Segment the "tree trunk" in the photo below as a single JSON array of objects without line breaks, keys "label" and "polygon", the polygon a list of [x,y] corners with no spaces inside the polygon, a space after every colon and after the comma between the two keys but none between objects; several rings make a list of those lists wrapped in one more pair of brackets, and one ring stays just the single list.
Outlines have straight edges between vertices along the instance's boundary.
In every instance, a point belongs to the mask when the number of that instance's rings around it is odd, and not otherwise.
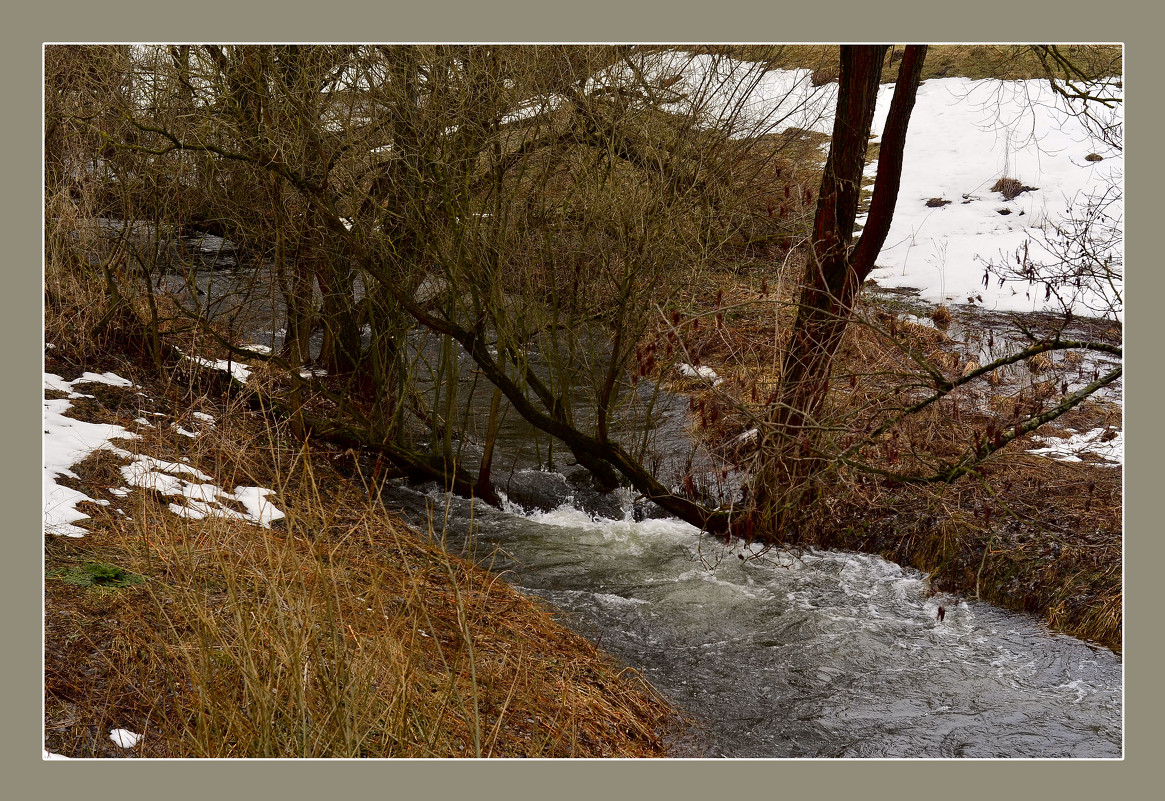
[{"label": "tree trunk", "polygon": [[823,173],[815,220],[813,247],[803,282],[793,332],[783,357],[780,394],[771,409],[761,452],[767,454],[753,486],[756,531],[775,539],[795,532],[818,489],[818,479],[829,464],[824,449],[826,428],[821,417],[834,358],[846,330],[860,286],[872,269],[889,228],[900,180],[906,128],[916,94],[926,47],[906,47],[880,150],[880,161],[869,217],[857,248],[851,245],[882,65],[888,46],[843,46],[842,50],[837,109],[830,151]]},{"label": "tree trunk", "polygon": [[356,370],[360,360],[360,335],[353,289],[354,277],[352,269],[342,261],[344,255],[329,251],[322,261],[316,275],[322,298],[321,319],[323,330],[323,337],[318,364],[330,374],[350,374]]}]

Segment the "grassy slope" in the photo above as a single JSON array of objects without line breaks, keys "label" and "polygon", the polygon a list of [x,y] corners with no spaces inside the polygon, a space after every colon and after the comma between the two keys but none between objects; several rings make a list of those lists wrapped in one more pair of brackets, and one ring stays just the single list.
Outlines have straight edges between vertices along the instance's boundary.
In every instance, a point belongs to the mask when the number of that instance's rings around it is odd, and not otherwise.
[{"label": "grassy slope", "polygon": [[[81,539],[46,535],[46,748],[67,756],[125,756],[107,737],[113,727],[145,734],[133,755],[216,757],[662,756],[665,730],[678,720],[676,712],[638,677],[556,622],[551,610],[517,592],[498,577],[445,553],[430,537],[401,525],[341,474],[343,455],[300,447],[273,422],[239,402],[219,403],[180,376],[165,386],[123,363],[100,365],[131,377],[147,394],[100,385],[83,386],[98,398],[73,401],[76,417],[142,429],[144,438],[126,446],[171,461],[183,455],[227,489],[239,484],[278,488],[276,505],[288,514],[270,530],[226,519],[187,520],[166,508],[176,499],[140,489],[124,499],[108,491],[124,484],[118,456],[100,450],[80,465],[73,486],[110,506],[84,504],[90,533]],[[194,441],[175,433],[169,423],[196,410],[214,415],[218,425]],[[73,377],[66,353],[54,350],[45,369]],[[132,419],[154,410],[164,415],[152,432],[133,425]]]},{"label": "grassy slope", "polygon": [[[647,685],[555,622],[551,613],[485,572],[448,556],[422,536],[389,519],[336,472],[334,455],[303,452],[286,444],[279,427],[236,406],[216,406],[205,398],[196,401],[222,423],[214,436],[192,443],[162,432],[145,446],[158,456],[184,455],[226,484],[243,458],[249,485],[278,486],[290,519],[273,531],[220,520],[182,521],[145,493],[122,501],[107,492],[121,483],[116,460],[98,454],[81,466],[78,488],[123,506],[89,507],[91,534],[79,540],[46,535],[46,747],[69,756],[123,756],[106,734],[122,726],[148,735],[134,753],[145,756],[384,755],[656,756],[666,752],[661,735],[678,717]],[[995,469],[1016,473],[1003,499],[970,482],[949,490],[921,492],[867,480],[820,530],[815,545],[872,551],[933,572],[935,587],[1038,613],[1063,630],[1120,648],[1120,473],[1002,455]],[[123,349],[115,336],[96,342],[82,336],[103,304],[81,295],[95,290],[57,274],[47,312],[50,340],[62,344],[45,367],[70,377]],[[924,77],[1037,77],[1033,58],[992,47],[932,47]],[[836,47],[715,47],[775,66],[832,70]],[[125,424],[138,414],[136,395],[102,387],[95,402],[78,403],[79,416]],[[174,383],[149,389],[172,417],[184,417],[200,395]],[[108,564],[145,580],[121,587],[78,583],[79,570]],[[767,358],[771,320],[741,334],[755,353]],[[1119,71],[1119,48],[1103,54]],[[1078,490],[1092,480],[1087,499]]]}]

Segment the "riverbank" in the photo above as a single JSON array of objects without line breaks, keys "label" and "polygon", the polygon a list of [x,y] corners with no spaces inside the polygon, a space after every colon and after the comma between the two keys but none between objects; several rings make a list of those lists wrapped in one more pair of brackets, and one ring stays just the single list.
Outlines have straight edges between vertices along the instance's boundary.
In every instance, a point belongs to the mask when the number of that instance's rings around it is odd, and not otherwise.
[{"label": "riverbank", "polygon": [[982,480],[937,490],[895,486],[876,480],[860,483],[860,500],[832,504],[834,519],[798,544],[871,553],[930,573],[931,591],[977,598],[1001,607],[1036,614],[1052,629],[1122,652],[1123,591],[1120,469],[1056,463],[1019,453],[991,470],[992,481],[1001,480],[1007,487],[1001,490]]},{"label": "riverbank", "polygon": [[[186,162],[139,159],[153,126],[122,128],[127,111],[234,148],[236,126],[206,138],[177,94],[153,111],[123,108],[118,90],[102,113],[127,170],[68,183],[69,165],[97,160],[85,137],[52,145],[46,284],[45,461],[47,748],[67,756],[683,756],[680,716],[644,680],[556,625],[556,613],[511,592],[483,564],[564,611],[560,618],[623,660],[717,735],[708,754],[732,756],[1120,756],[1122,744],[1120,657],[975,599],[1036,613],[1058,628],[1121,649],[1121,144],[1086,144],[1044,117],[1046,94],[933,76],[920,90],[894,223],[873,279],[917,299],[864,296],[836,360],[820,371],[810,437],[781,421],[799,372],[783,365],[806,261],[821,160],[832,123],[830,73],[799,74],[815,113],[748,143],[667,108],[686,78],[627,59],[651,113],[602,85],[568,111],[539,78],[524,90],[491,58],[481,73],[516,97],[493,112],[487,142],[440,135],[435,164],[472,165],[471,193],[405,169],[393,187],[351,178],[409,163],[415,143],[394,122],[423,108],[368,88],[369,121],[333,125],[338,91],[271,142],[336,141],[335,161],[312,146],[299,166],[337,180],[331,213],[273,162],[207,158],[189,183]],[[1073,260],[1059,272],[1028,245],[1066,246],[1049,201],[1077,196],[1068,227],[1100,225],[1109,235],[1087,275]],[[466,117],[434,116],[431,131],[477,131],[478,89],[459,85],[461,70],[445,73]],[[791,504],[751,504],[752,478],[770,467]],[[711,542],[698,525],[711,518],[769,542]],[[1036,137],[1026,144],[995,123],[1012,112],[1037,114]],[[82,102],[63,89],[53,114],[96,131]],[[393,53],[319,51],[337,64],[395,64]],[[808,456],[815,487],[781,479],[781,470]],[[791,87],[792,75],[756,75],[758,97]],[[442,487],[495,500],[502,511],[441,494]],[[244,63],[277,62],[288,54],[239,49]],[[697,526],[655,517],[650,496]],[[620,472],[643,494],[606,493]],[[708,89],[709,61],[682,57]],[[541,187],[511,156],[554,176]],[[1010,320],[965,319],[964,304]],[[837,343],[804,326],[805,342]],[[236,288],[257,308],[234,307]]]},{"label": "riverbank", "polygon": [[[227,373],[180,360],[162,383],[124,361],[73,361],[63,347],[46,353],[46,372],[61,376],[45,396],[69,403],[74,418],[131,430],[142,438],[116,442],[135,458],[155,456],[142,474],[124,473],[128,458],[99,450],[61,482],[89,495],[85,537],[46,536],[46,701],[48,750],[65,755],[125,756],[281,754],[395,756],[648,756],[704,754],[680,725],[680,715],[641,679],[554,621],[557,614],[439,547],[444,531],[411,531],[387,516],[362,487],[369,459],[321,444],[306,448],[287,436],[286,425],[255,411]],[[825,502],[829,520],[799,558],[779,559],[776,574],[803,565],[844,587],[854,570],[891,571],[893,591],[876,613],[844,607],[844,614],[911,621],[892,638],[943,653],[944,638],[981,637],[991,613],[956,596],[974,596],[968,574],[980,580],[980,597],[1003,607],[1041,611],[1005,596],[1026,581],[1039,578],[1038,592],[1056,591],[1065,568],[1114,555],[1102,547],[1052,555],[1047,538],[996,540],[985,562],[975,510],[980,484],[966,481],[937,496],[867,480],[847,484],[854,506]],[[594,598],[625,615],[641,607],[635,593],[624,599],[627,564],[668,549],[667,537],[610,532],[598,523],[588,562],[624,563]],[[802,733],[756,746],[755,755],[821,756],[866,753]],[[686,578],[665,584],[677,598],[641,606],[651,615],[705,584],[719,587],[736,554],[718,571],[680,559]],[[1026,454],[1017,468],[1049,481],[1045,467],[1060,471],[1051,483],[1069,501],[1085,468]],[[248,514],[246,487],[273,489],[266,528],[231,515],[192,519],[202,500],[221,513]],[[818,623],[791,624],[806,613],[768,608],[762,600],[786,597],[776,586],[736,610],[785,622],[803,634]],[[704,656],[710,643],[657,643],[667,623],[653,619],[650,637],[658,661]],[[844,554],[809,553],[809,546],[878,553],[932,571],[928,580]],[[1070,614],[1089,611],[1105,588],[1082,586],[1083,574],[1060,588]],[[643,674],[673,698],[688,700],[689,684],[661,685],[662,667],[648,663]],[[882,675],[888,655],[872,643],[857,675]],[[126,749],[108,736],[119,728],[145,737]],[[930,742],[906,744],[900,753],[948,754]],[[351,677],[344,699],[329,694],[335,676]],[[1091,467],[1115,480],[1118,527],[1120,468]],[[766,561],[740,561],[745,585]],[[904,329],[937,342],[937,331],[916,322]],[[815,650],[801,658],[809,664],[828,664],[830,657]],[[775,722],[788,713],[776,695],[770,715]],[[934,622],[940,603],[952,611],[945,625]],[[1010,525],[997,510],[990,523],[1005,533]],[[697,550],[701,538],[693,530],[680,538]],[[1018,570],[1003,546],[1030,562]],[[1091,753],[1060,744],[1047,753]],[[794,696],[826,692],[797,685]],[[715,717],[716,702],[693,713]],[[877,742],[882,735],[868,732],[855,742]],[[201,707],[200,695],[220,702]],[[348,716],[327,717],[335,706]]]},{"label": "riverbank", "polygon": [[59,523],[45,538],[45,748],[65,757],[663,757],[681,716],[641,678],[557,622],[553,610],[511,588],[497,576],[443,551],[439,531],[418,532],[391,518],[337,468],[352,455],[290,440],[284,424],[250,408],[236,396],[223,399],[199,391],[198,370],[178,369],[164,380],[121,360],[75,362],[63,346],[46,352],[46,414],[83,440],[99,425],[115,438],[79,462],[56,484],[89,497],[74,506],[85,518]]},{"label": "riverbank", "polygon": [[[1123,589],[1123,408],[1120,382],[986,458],[975,470],[953,482],[910,482],[960,458],[1003,420],[1047,408],[1113,361],[1096,361],[1093,353],[1068,352],[1004,367],[919,414],[908,417],[831,466],[818,503],[795,536],[780,540],[783,546],[867,552],[929,573],[932,591],[987,601],[1007,609],[1035,614],[1055,630],[1122,651]],[[836,431],[828,440],[835,455],[861,439],[876,423],[932,391],[925,370],[955,379],[1016,345],[1021,327],[1033,332],[1063,324],[1052,317],[995,315],[970,304],[952,305],[941,327],[931,319],[937,309],[910,292],[886,291],[870,286],[840,351],[834,373],[835,392],[824,414]],[[724,309],[722,323],[687,337],[685,344],[717,378],[715,382],[674,376],[668,385],[691,396],[694,436],[745,475],[758,457],[756,428],[781,353],[775,330],[787,330],[791,315],[787,301],[768,288],[766,271],[745,266],[719,275],[688,308],[717,297]],[[1120,347],[1122,327],[1112,321],[1076,319],[1064,336]]]}]

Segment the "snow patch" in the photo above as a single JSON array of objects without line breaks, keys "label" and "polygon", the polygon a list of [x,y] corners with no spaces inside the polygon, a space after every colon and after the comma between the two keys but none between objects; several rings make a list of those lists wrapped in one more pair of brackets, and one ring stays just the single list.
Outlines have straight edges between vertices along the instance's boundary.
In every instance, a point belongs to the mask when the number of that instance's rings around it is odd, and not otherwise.
[{"label": "snow patch", "polygon": [[71,381],[67,381],[58,375],[49,373],[43,373],[43,389],[65,392],[70,399],[87,397],[91,398],[95,396],[77,392],[73,389],[75,385],[83,383],[102,383],[120,387],[134,387],[131,382],[111,372],[100,374],[85,372],[82,376]]},{"label": "snow patch", "polygon": [[[82,501],[95,502],[92,498],[76,490],[57,484],[56,479],[60,477],[78,478],[71,468],[99,449],[118,450],[110,442],[115,439],[137,439],[137,435],[118,425],[89,423],[69,417],[65,414],[71,406],[69,399],[43,399],[42,478],[42,497],[45,531],[56,534],[77,537],[85,536],[86,530],[73,524],[90,516],[75,508]],[[130,382],[111,373],[100,374],[88,373],[71,382],[46,372],[43,377],[44,388],[68,393],[69,398],[85,397],[72,389],[76,383],[104,383],[116,386],[134,386]]]},{"label": "snow patch", "polygon": [[[190,519],[205,519],[209,517],[218,517],[243,521],[269,528],[273,522],[286,516],[267,498],[274,493],[269,489],[251,486],[236,486],[234,492],[227,492],[214,483],[212,477],[188,465],[178,462],[168,462],[147,456],[138,456],[119,450],[118,454],[130,459],[131,463],[122,467],[121,471],[128,485],[153,490],[164,496],[175,496],[183,499],[183,503],[172,503],[167,506],[174,514]],[[242,513],[223,502],[233,501],[243,506],[246,511]]]},{"label": "snow patch", "polygon": [[121,748],[127,749],[135,747],[140,740],[142,735],[133,732],[126,729],[117,728],[111,731],[109,736],[112,741]]},{"label": "snow patch", "polygon": [[[79,383],[102,383],[131,388],[132,383],[111,373],[101,374],[87,373],[73,381],[66,381],[59,376],[44,373],[43,388],[67,393],[69,398],[43,399],[42,494],[45,531],[55,534],[78,537],[84,536],[87,531],[74,523],[90,517],[76,508],[82,500],[109,506],[109,500],[95,500],[80,492],[58,484],[56,479],[61,477],[78,478],[71,468],[98,450],[107,450],[129,461],[119,469],[128,486],[109,489],[112,496],[125,497],[132,491],[127,487],[140,487],[183,498],[185,504],[171,504],[170,508],[177,514],[194,519],[215,516],[241,520],[265,527],[286,515],[269,500],[272,490],[258,487],[236,486],[233,492],[227,492],[213,483],[212,477],[181,461],[168,461],[145,455],[137,455],[113,444],[116,439],[140,439],[138,435],[118,425],[89,423],[65,415],[71,406],[70,398],[83,397],[73,389]],[[212,415],[195,412],[198,419],[213,427]],[[242,505],[243,512],[225,505],[224,500]],[[174,424],[178,431],[188,436],[199,436]],[[143,417],[134,422],[149,425]]]},{"label": "snow patch", "polygon": [[741,444],[748,443],[756,440],[759,435],[759,429],[755,428],[752,428],[737,436],[735,441]]},{"label": "snow patch", "polygon": [[1123,465],[1123,431],[1110,427],[1100,427],[1082,434],[1076,434],[1067,438],[1037,435],[1032,435],[1033,440],[1045,443],[1046,447],[1029,450],[1028,453],[1046,456],[1059,461],[1074,462],[1082,462],[1081,455],[1091,454],[1105,460],[1105,466],[1114,467]]},{"label": "snow patch", "polygon": [[682,375],[688,378],[697,378],[713,382],[713,386],[717,386],[723,381],[711,367],[705,366],[695,366],[685,363],[678,363],[677,368]]},{"label": "snow patch", "polygon": [[205,367],[230,373],[233,378],[243,384],[246,384],[251,374],[250,368],[240,362],[228,360],[217,360],[187,355],[180,350],[178,352],[182,354],[184,358]]}]

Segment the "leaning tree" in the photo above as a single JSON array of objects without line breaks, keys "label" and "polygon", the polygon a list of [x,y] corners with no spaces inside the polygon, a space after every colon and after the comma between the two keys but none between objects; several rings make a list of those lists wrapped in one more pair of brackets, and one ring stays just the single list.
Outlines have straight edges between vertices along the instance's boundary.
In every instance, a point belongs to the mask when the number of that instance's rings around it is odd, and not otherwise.
[{"label": "leaning tree", "polygon": [[[706,530],[772,537],[788,529],[813,499],[823,477],[862,444],[837,454],[825,415],[838,351],[854,320],[859,293],[888,235],[899,190],[907,131],[928,48],[908,45],[901,55],[864,229],[855,237],[874,109],[889,46],[842,46],[832,135],[814,209],[802,229],[773,211],[782,187],[778,155],[798,140],[791,115],[812,106],[790,89],[755,120],[747,98],[765,80],[763,67],[690,54],[671,60],[637,48],[452,46],[386,47],[209,46],[126,50],[138,65],[129,90],[106,93],[100,108],[51,117],[97,142],[118,168],[124,218],[137,214],[158,229],[209,225],[247,245],[255,274],[271,272],[288,321],[284,351],[265,358],[285,368],[291,391],[268,400],[289,413],[299,431],[374,450],[406,474],[440,479],[459,492],[492,498],[491,466],[503,401],[552,447],[564,448],[605,490],[624,482],[664,509]],[[775,392],[755,415],[760,443],[743,504],[721,509],[649,467],[643,434],[616,424],[631,412],[649,427],[653,395],[645,403],[635,380],[685,358],[682,332],[696,327],[675,310],[701,281],[704,265],[733,258],[740,241],[796,241],[803,236],[807,264],[797,284]],[[1050,408],[1038,410],[925,480],[954,480],[995,450],[1068,409],[1120,375],[1118,367]],[[930,395],[913,399],[897,417],[916,413],[993,370],[1052,349],[1106,346],[1071,341],[1056,335],[958,377],[926,369]],[[242,348],[196,308],[193,320],[239,358],[264,358]],[[492,396],[487,421],[472,420],[466,403],[479,390]],[[1059,88],[1089,102],[1089,82],[1070,70]],[[312,357],[332,375],[326,383],[300,377],[301,365]],[[70,99],[69,71],[47,88],[50,99]],[[142,278],[152,304],[150,264],[123,279]],[[1060,50],[1043,50],[1047,63],[1065,71]],[[313,327],[324,331],[318,355],[309,347]],[[156,188],[142,198],[127,191],[140,183]],[[1078,281],[1074,265],[1061,270],[1063,281]],[[867,431],[866,442],[884,432],[891,421]],[[1089,274],[1112,277],[1108,263]]]}]

